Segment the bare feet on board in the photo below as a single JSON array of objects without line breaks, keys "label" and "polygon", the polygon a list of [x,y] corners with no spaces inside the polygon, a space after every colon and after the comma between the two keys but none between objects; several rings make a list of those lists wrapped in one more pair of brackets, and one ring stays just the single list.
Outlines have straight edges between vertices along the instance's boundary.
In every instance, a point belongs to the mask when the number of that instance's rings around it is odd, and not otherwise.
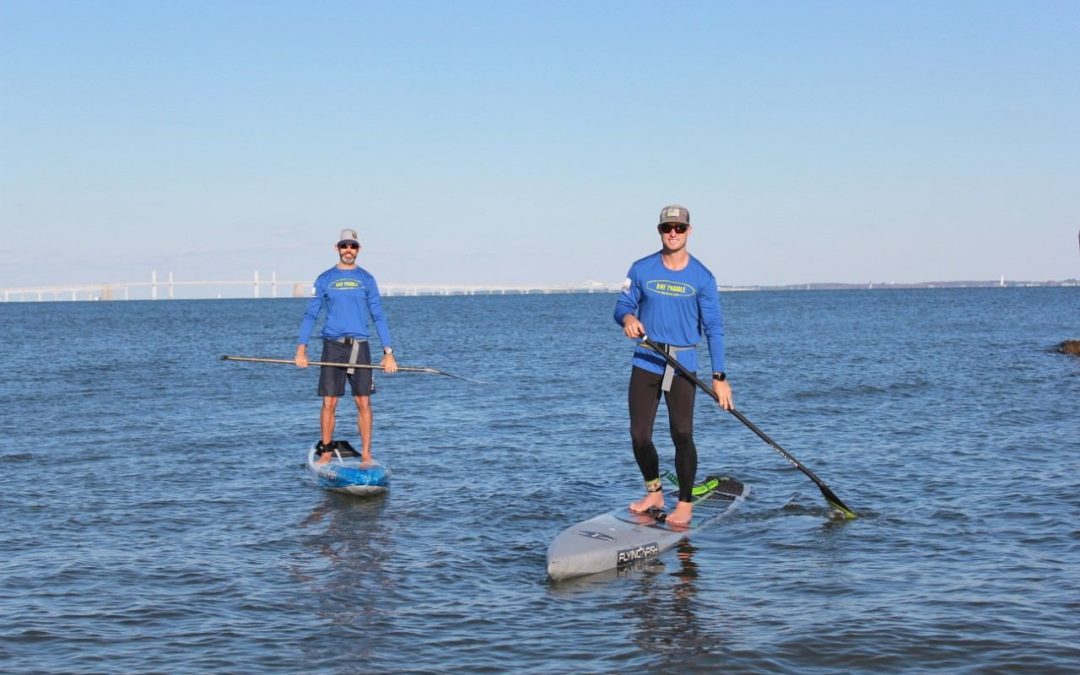
[{"label": "bare feet on board", "polygon": [[636,513],[644,513],[651,509],[656,508],[662,509],[664,505],[664,498],[662,492],[657,491],[653,492],[648,492],[642,500],[629,504],[629,511]]},{"label": "bare feet on board", "polygon": [[693,507],[691,503],[678,501],[676,507],[666,516],[665,523],[671,526],[680,527],[685,527],[689,526],[692,519],[692,513]]}]

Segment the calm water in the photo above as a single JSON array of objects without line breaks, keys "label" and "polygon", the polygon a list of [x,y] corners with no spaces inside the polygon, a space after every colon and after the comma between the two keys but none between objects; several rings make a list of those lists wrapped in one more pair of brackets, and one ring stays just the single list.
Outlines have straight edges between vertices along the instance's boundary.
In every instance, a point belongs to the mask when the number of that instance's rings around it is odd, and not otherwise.
[{"label": "calm water", "polygon": [[[382,376],[376,400],[376,455],[396,471],[387,497],[368,501],[324,493],[305,481],[301,451],[317,434],[316,370],[221,362],[221,353],[291,358],[301,300],[0,304],[0,536],[0,671],[610,672],[1075,671],[1080,662],[1080,360],[1049,351],[1062,339],[1080,337],[1080,288],[725,293],[730,366],[738,408],[821,477],[863,518],[846,523],[830,521],[816,487],[734,419],[698,399],[697,434],[702,470],[724,470],[754,487],[745,509],[644,570],[555,585],[545,577],[545,548],[561,528],[630,500],[641,488],[629,447],[625,401],[631,348],[611,319],[613,295],[399,298],[385,301],[403,365],[429,365],[489,381],[485,387],[427,375]],[[343,404],[338,428],[356,443],[353,414]],[[672,446],[662,426],[656,435],[665,465],[671,466]]]}]

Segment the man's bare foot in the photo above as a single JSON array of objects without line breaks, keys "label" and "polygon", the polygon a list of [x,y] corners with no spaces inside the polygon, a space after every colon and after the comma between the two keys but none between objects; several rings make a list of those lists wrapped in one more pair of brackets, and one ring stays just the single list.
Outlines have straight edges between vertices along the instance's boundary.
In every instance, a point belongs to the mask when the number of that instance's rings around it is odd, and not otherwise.
[{"label": "man's bare foot", "polygon": [[328,451],[323,452],[316,461],[316,465],[322,465],[330,462],[332,458],[332,451],[326,450]]},{"label": "man's bare foot", "polygon": [[680,527],[689,526],[692,519],[692,513],[693,507],[691,503],[679,501],[676,506],[666,517],[665,522],[669,525]]},{"label": "man's bare foot", "polygon": [[369,466],[374,463],[374,461],[370,452],[365,452],[361,451],[361,466]]},{"label": "man's bare foot", "polygon": [[644,513],[653,508],[663,508],[664,504],[663,492],[657,491],[655,492],[648,492],[646,496],[640,501],[634,502],[629,505],[629,510],[635,513]]}]

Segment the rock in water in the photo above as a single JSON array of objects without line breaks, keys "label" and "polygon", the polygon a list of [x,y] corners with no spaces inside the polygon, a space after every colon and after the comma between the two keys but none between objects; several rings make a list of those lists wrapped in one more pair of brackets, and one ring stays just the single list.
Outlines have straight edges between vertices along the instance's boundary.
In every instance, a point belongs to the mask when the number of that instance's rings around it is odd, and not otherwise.
[{"label": "rock in water", "polygon": [[1065,354],[1080,356],[1080,340],[1068,340],[1061,342],[1058,346],[1058,351]]}]

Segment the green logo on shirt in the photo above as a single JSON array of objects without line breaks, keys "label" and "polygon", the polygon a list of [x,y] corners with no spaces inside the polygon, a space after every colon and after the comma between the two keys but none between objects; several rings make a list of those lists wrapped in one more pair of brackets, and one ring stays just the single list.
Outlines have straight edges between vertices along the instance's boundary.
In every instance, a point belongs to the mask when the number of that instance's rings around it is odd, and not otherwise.
[{"label": "green logo on shirt", "polygon": [[339,290],[353,290],[363,287],[359,281],[348,279],[340,279],[332,283],[332,288]]},{"label": "green logo on shirt", "polygon": [[686,283],[664,280],[651,280],[646,283],[646,288],[655,293],[668,296],[685,297],[693,296],[696,292],[694,287]]}]

